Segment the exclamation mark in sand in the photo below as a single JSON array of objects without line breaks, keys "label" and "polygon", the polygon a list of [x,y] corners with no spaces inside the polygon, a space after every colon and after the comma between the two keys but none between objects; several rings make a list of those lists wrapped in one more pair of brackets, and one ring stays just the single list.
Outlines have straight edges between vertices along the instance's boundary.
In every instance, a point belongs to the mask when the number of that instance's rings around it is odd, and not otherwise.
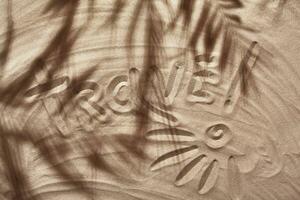
[{"label": "exclamation mark in sand", "polygon": [[233,111],[242,93],[243,88],[245,83],[248,79],[251,73],[251,72],[255,65],[257,60],[260,49],[258,44],[255,40],[254,42],[252,42],[246,54],[242,60],[239,66],[235,72],[225,98],[224,105],[224,114],[231,114]]}]

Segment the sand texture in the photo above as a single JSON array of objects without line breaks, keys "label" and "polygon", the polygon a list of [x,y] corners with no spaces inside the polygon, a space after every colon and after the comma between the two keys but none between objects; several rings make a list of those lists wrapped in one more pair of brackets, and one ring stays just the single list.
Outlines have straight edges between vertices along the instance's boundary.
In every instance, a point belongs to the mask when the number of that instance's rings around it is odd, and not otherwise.
[{"label": "sand texture", "polygon": [[0,0],[0,200],[300,200],[300,0]]}]

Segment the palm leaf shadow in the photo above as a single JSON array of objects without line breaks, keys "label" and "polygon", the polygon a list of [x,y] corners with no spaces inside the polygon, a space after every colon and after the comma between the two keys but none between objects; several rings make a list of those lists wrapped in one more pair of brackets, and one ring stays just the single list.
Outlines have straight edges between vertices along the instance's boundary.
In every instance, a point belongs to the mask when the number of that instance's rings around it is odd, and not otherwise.
[{"label": "palm leaf shadow", "polygon": [[[160,47],[164,41],[165,30],[172,31],[179,23],[179,19],[183,18],[183,27],[188,28],[192,22],[194,11],[195,0],[179,0],[179,8],[168,25],[165,21],[159,13],[155,1],[139,0],[135,6],[133,12],[133,17],[129,23],[128,31],[126,35],[126,41],[130,55],[134,46],[134,38],[137,33],[139,20],[141,20],[146,13],[144,42],[145,44],[145,54],[144,65],[138,83],[137,97],[139,102],[135,111],[137,128],[131,138],[120,136],[117,140],[120,145],[129,153],[137,157],[145,159],[146,157],[143,147],[146,141],[144,136],[150,122],[149,115],[151,107],[145,101],[145,100],[154,87],[155,94],[154,95],[162,105],[165,105],[162,90],[165,88],[160,84],[155,83],[154,78],[160,79],[158,72],[161,62],[164,58],[164,52]],[[54,15],[63,13],[64,18],[63,23],[55,36],[49,43],[41,54],[37,55],[27,71],[20,76],[7,87],[0,90],[1,102],[6,106],[11,106],[17,109],[20,104],[17,100],[30,86],[35,80],[33,75],[42,71],[47,71],[47,82],[51,83],[47,86],[50,88],[54,75],[67,65],[69,55],[76,41],[80,37],[87,26],[84,26],[77,31],[73,30],[74,19],[79,4],[79,0],[51,0],[46,5],[42,13]],[[224,10],[239,9],[244,5],[238,0],[231,0],[224,4],[218,5],[218,9],[213,10],[212,3],[205,1],[203,8],[196,22],[196,26],[191,31],[185,51],[189,51],[190,48],[194,54],[202,34],[204,37],[205,55],[209,56],[213,51],[216,45],[216,41],[221,37],[221,31],[224,31],[221,55],[220,68],[224,70],[227,64],[226,62],[229,58],[234,47],[233,42],[236,29],[236,24],[242,24],[242,21],[236,16],[223,12]],[[71,164],[60,164],[66,157],[71,148],[68,142],[63,140],[55,140],[51,142],[45,140],[36,146],[45,159],[63,178],[67,180],[74,186],[81,189],[85,194],[89,195],[89,191],[83,183],[79,183],[78,180],[82,179],[75,166]],[[74,98],[81,87],[80,83],[90,78],[97,66],[93,66],[92,69],[83,74],[79,77],[71,81],[68,91],[62,100],[58,111],[61,113],[66,105]],[[102,28],[110,26],[117,27],[117,24],[130,1],[114,1],[112,14],[106,19]],[[0,56],[2,66],[4,66],[11,50],[11,45],[13,41],[14,29],[11,15],[8,20],[7,37],[3,50]],[[88,153],[87,157],[91,164],[112,174],[114,173],[111,166],[102,157],[98,155],[97,150],[92,148]],[[12,150],[4,142],[2,148],[6,157],[6,161],[10,166],[6,167],[11,169],[8,173],[12,177],[18,176],[22,180],[21,172],[15,166],[10,159],[18,160],[18,154],[14,155],[10,152]],[[19,180],[13,182],[13,187],[17,196],[26,188],[26,181]],[[89,17],[85,25],[87,25],[93,18],[93,8],[95,1],[93,0],[89,2]],[[14,135],[18,138],[23,133],[1,133],[1,136],[5,138]],[[29,142],[36,143],[36,138],[30,138],[24,137]],[[170,3],[167,0],[163,3],[172,11]],[[53,65],[50,70],[45,69],[49,62]],[[54,61],[48,61],[50,57],[54,57]],[[98,140],[100,149],[102,141]],[[168,108],[163,106],[163,110],[168,110]],[[168,121],[172,119],[164,116]]]}]

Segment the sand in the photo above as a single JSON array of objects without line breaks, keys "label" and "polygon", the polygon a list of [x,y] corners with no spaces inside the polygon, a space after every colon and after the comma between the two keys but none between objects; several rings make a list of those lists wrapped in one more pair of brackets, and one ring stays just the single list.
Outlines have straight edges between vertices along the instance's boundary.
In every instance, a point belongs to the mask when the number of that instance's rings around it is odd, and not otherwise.
[{"label": "sand", "polygon": [[[2,0],[0,4],[0,137],[0,199],[88,200],[92,199],[119,200],[153,199],[158,200],[208,199],[221,200],[261,200],[266,199],[291,200],[300,198],[300,108],[299,29],[300,2],[296,0],[241,0],[241,6],[223,0],[197,1],[193,4],[186,3],[182,12],[179,0],[170,1],[118,0],[74,1]],[[140,5],[143,9],[138,11]]]}]

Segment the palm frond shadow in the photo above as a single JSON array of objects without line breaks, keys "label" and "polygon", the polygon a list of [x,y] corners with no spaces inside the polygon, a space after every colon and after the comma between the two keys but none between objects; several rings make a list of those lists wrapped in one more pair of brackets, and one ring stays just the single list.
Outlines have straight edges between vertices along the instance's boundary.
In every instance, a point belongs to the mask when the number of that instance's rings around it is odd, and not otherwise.
[{"label": "palm frond shadow", "polygon": [[[144,67],[141,72],[137,94],[138,104],[135,111],[137,128],[133,134],[117,136],[116,142],[122,146],[125,151],[141,159],[148,158],[143,149],[146,140],[144,135],[149,123],[149,111],[150,107],[145,101],[150,90],[154,87],[155,97],[161,105],[166,105],[162,96],[163,88],[154,83],[154,79],[159,80],[158,70],[161,62],[164,58],[164,53],[161,47],[163,43],[166,32],[171,32],[179,24],[179,20],[183,17],[183,29],[190,29],[194,13],[195,0],[179,0],[179,9],[174,10],[168,0],[163,1],[167,8],[175,12],[171,14],[172,19],[170,23],[166,24],[154,1],[144,0],[139,0],[134,7],[133,14],[134,18],[130,21],[126,38],[128,53],[132,54],[133,41],[136,34],[138,21],[146,14],[144,43],[145,47]],[[42,71],[47,71],[47,84],[44,86],[50,88],[54,87],[54,75],[68,65],[69,55],[75,43],[88,26],[93,17],[93,8],[95,1],[89,1],[89,17],[85,24],[77,31],[73,30],[74,19],[80,0],[49,0],[46,4],[43,14],[55,15],[63,12],[64,19],[60,28],[41,54],[37,55],[27,71],[17,78],[5,88],[1,88],[0,92],[2,109],[5,116],[5,109],[19,110],[23,105],[19,99],[36,79],[34,75]],[[18,124],[14,122],[10,126],[5,122],[1,123],[1,148],[10,184],[14,191],[15,199],[33,199],[34,195],[29,192],[26,176],[18,162],[21,153],[16,151],[19,145],[25,141],[34,144],[46,162],[56,170],[60,176],[69,182],[73,186],[81,189],[86,196],[91,194],[87,186],[81,181],[83,177],[73,164],[63,162],[74,147],[70,141],[56,133],[50,138],[46,138],[42,133],[38,133],[22,128],[11,128]],[[206,0],[193,30],[189,30],[190,32],[185,51],[195,53],[203,34],[206,59],[212,54],[218,40],[222,40],[221,56],[219,64],[221,71],[225,69],[234,46],[233,40],[238,36],[237,27],[252,31],[248,28],[243,26],[239,16],[228,14],[230,9],[241,9],[243,5],[240,0],[219,0],[214,2]],[[78,141],[81,145],[75,146],[82,149],[91,164],[95,167],[112,174],[119,175],[114,169],[100,154],[104,141],[99,136],[90,136],[93,139]],[[89,79],[98,66],[94,66],[88,71],[70,82],[66,95],[60,101],[60,106],[55,114],[61,114],[66,106],[73,100],[82,86],[81,83]],[[101,28],[105,28],[111,26],[116,28],[122,14],[131,1],[116,0],[114,4],[112,13],[105,21]],[[3,50],[0,55],[1,67],[5,67],[13,40],[14,30],[11,12],[8,12],[7,38]],[[54,61],[48,61],[50,57],[54,57]],[[245,81],[243,90],[247,90]],[[48,64],[53,67],[47,69]],[[13,141],[13,145],[8,141]],[[89,141],[94,141],[92,145]],[[13,121],[18,119],[10,119]]]},{"label": "palm frond shadow", "polygon": [[9,57],[9,53],[10,53],[13,40],[14,36],[14,22],[12,14],[12,2],[9,0],[7,2],[7,24],[6,39],[4,43],[2,51],[0,53],[0,65],[1,65],[0,69],[3,70],[2,68],[4,67]]}]

